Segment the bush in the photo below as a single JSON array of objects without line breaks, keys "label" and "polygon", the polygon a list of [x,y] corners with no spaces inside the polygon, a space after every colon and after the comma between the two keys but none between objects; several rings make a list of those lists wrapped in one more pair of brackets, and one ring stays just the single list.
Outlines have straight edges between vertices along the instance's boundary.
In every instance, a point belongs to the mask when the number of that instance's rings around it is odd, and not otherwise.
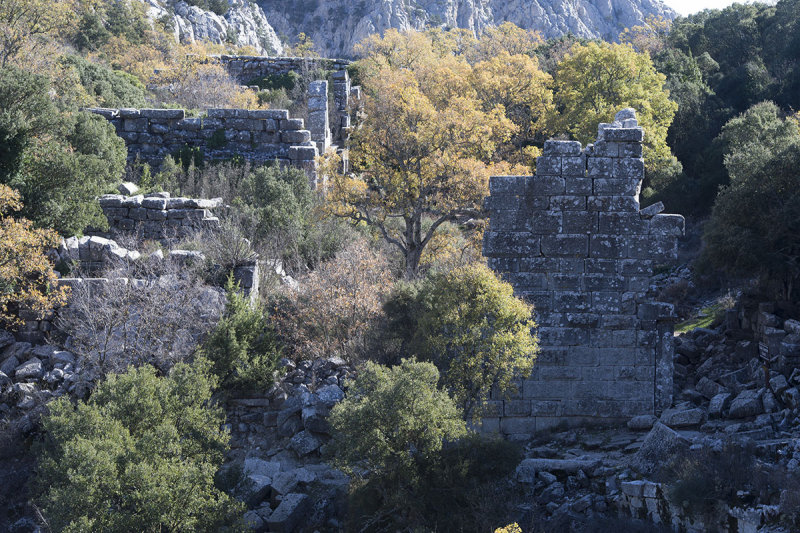
[{"label": "bush", "polygon": [[490,391],[495,387],[500,394],[508,394],[514,390],[512,379],[529,376],[538,350],[538,338],[531,333],[536,326],[532,318],[532,307],[514,296],[511,285],[501,280],[486,266],[475,264],[456,269],[448,273],[433,275],[423,293],[425,310],[420,316],[412,343],[412,352],[435,363],[442,373],[444,383],[469,418],[478,416],[477,408],[488,399]]},{"label": "bush", "polygon": [[168,377],[159,378],[153,367],[133,368],[124,374],[112,375],[98,387],[91,399],[73,406],[68,399],[62,398],[49,404],[49,414],[43,418],[44,437],[39,449],[38,478],[34,481],[38,500],[53,530],[74,532],[85,531],[127,532],[132,531],[232,531],[244,507],[216,488],[213,480],[228,448],[228,436],[221,428],[224,418],[222,410],[210,404],[215,381],[208,374],[208,363],[201,360],[191,365],[177,364]]},{"label": "bush", "polygon": [[240,293],[230,276],[226,285],[227,299],[225,314],[203,344],[200,354],[212,361],[214,373],[218,376],[222,388],[226,390],[255,391],[264,391],[274,383],[279,366],[280,354],[272,331],[269,326],[267,317],[262,308],[251,306],[249,299]]},{"label": "bush", "polygon": [[330,418],[334,433],[335,462],[355,478],[350,500],[349,516],[354,529],[373,531],[406,529],[440,531],[488,530],[507,516],[516,499],[502,479],[512,473],[521,458],[521,449],[514,443],[467,433],[460,411],[445,391],[438,388],[439,373],[433,364],[404,359],[400,365],[391,368],[369,362],[349,389],[347,398],[333,408]]},{"label": "bush", "polygon": [[95,105],[101,107],[118,108],[129,107],[140,108],[145,106],[146,102],[145,98],[146,92],[145,88],[138,79],[127,73],[110,69],[101,65],[92,63],[78,56],[65,56],[61,62],[64,67],[74,70],[78,75],[81,84],[87,93],[93,100]]},{"label": "bush", "polygon": [[399,366],[391,368],[369,362],[350,386],[347,397],[333,408],[330,415],[331,425],[335,432],[335,454],[337,462],[351,475],[360,476],[367,470],[367,476],[377,476],[388,479],[393,477],[412,476],[422,462],[438,455],[445,441],[452,441],[466,435],[465,424],[458,409],[446,392],[438,388],[439,371],[432,364],[405,359]]},{"label": "bush", "polygon": [[391,277],[384,257],[368,248],[364,242],[356,241],[349,245],[333,259],[320,265],[301,280],[297,288],[288,288],[278,316],[278,327],[286,345],[292,347],[294,358],[309,359],[339,356],[350,362],[365,359],[370,345],[370,336],[381,315],[381,295],[390,285]]},{"label": "bush", "polygon": [[34,229],[28,220],[11,218],[10,213],[20,208],[19,194],[6,186],[0,184],[0,324],[18,325],[22,322],[19,318],[20,309],[32,311],[41,315],[56,306],[64,303],[66,299],[66,291],[63,287],[56,289],[57,279],[52,265],[44,254],[57,244],[58,236],[50,230]]}]

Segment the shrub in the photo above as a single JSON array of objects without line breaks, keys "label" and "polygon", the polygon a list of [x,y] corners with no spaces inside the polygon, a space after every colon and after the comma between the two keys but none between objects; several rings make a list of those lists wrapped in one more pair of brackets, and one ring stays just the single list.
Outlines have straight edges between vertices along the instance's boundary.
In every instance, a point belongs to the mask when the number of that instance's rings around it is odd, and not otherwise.
[{"label": "shrub", "polygon": [[286,339],[285,345],[292,347],[296,358],[304,359],[339,356],[350,362],[364,358],[369,347],[370,335],[381,314],[381,296],[392,280],[384,257],[368,248],[361,240],[350,244],[333,259],[320,265],[301,280],[297,287],[287,289],[284,304],[278,316],[279,333]]},{"label": "shrub", "polygon": [[221,295],[214,289],[204,285],[191,269],[169,268],[165,271],[154,270],[142,272],[143,266],[122,265],[119,269],[103,273],[111,281],[100,286],[90,283],[81,283],[73,287],[68,307],[61,311],[57,324],[59,329],[70,337],[70,349],[75,352],[84,367],[91,368],[101,376],[110,372],[121,372],[129,366],[154,365],[164,372],[176,363],[188,360],[202,339],[212,328],[221,315],[223,306]]},{"label": "shrub", "polygon": [[76,72],[81,84],[87,93],[93,100],[97,106],[113,108],[132,107],[139,108],[145,106],[145,89],[141,82],[133,76],[124,72],[113,70],[98,64],[92,63],[78,56],[65,56],[61,61],[63,66]]},{"label": "shrub", "polygon": [[329,419],[336,436],[334,443],[336,462],[348,473],[357,477],[379,478],[383,487],[388,489],[397,482],[417,483],[420,463],[437,457],[445,441],[452,441],[466,435],[465,424],[458,409],[446,392],[438,388],[439,372],[433,364],[404,359],[400,366],[391,368],[368,362],[350,387],[346,398],[332,409]]},{"label": "shrub", "polygon": [[67,291],[63,288],[55,288],[57,280],[52,265],[45,256],[46,252],[57,244],[58,236],[50,230],[34,229],[29,220],[11,218],[10,213],[20,208],[19,194],[6,186],[0,184],[0,323],[15,325],[20,323],[19,312],[21,308],[41,314],[65,302]]},{"label": "shrub", "polygon": [[88,400],[74,406],[64,397],[49,405],[49,414],[43,418],[44,437],[39,449],[38,477],[35,481],[37,499],[54,531],[98,531],[119,532],[136,531],[211,532],[232,530],[244,507],[216,488],[213,480],[228,447],[228,436],[221,428],[224,418],[222,410],[210,404],[215,381],[208,373],[208,363],[201,360],[191,365],[177,364],[167,377],[160,378],[153,367],[144,367],[108,377]]},{"label": "shrub", "polygon": [[425,294],[427,309],[420,315],[411,350],[422,358],[434,362],[442,373],[443,381],[469,418],[477,416],[476,408],[486,401],[492,388],[505,395],[514,390],[512,380],[517,377],[527,377],[532,369],[538,349],[538,338],[531,333],[536,326],[532,318],[532,307],[514,296],[511,285],[501,280],[486,266],[475,264],[441,274],[434,274],[429,281],[429,294]]},{"label": "shrub", "polygon": [[227,299],[225,314],[203,344],[200,354],[212,361],[214,373],[218,376],[222,388],[228,390],[258,391],[268,389],[274,382],[279,365],[280,355],[273,333],[269,326],[266,314],[261,307],[251,305],[247,297],[241,294],[230,276],[226,285]]}]

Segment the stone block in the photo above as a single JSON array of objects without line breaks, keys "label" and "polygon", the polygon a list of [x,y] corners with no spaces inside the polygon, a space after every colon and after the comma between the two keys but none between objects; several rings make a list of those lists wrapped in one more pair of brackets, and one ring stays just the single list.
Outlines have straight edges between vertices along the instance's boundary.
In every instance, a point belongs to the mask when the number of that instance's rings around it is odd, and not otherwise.
[{"label": "stone block", "polygon": [[586,196],[576,196],[570,195],[568,196],[551,196],[549,207],[551,211],[586,211]]},{"label": "stone block", "polygon": [[165,210],[167,207],[168,199],[164,198],[156,198],[151,197],[142,199],[142,207],[146,209]]},{"label": "stone block", "polygon": [[139,112],[141,116],[151,119],[162,120],[180,120],[185,118],[185,110],[181,109],[143,109]]},{"label": "stone block", "polygon": [[648,234],[649,228],[647,221],[643,220],[638,213],[608,213],[600,212],[598,215],[598,233],[604,234],[627,235],[631,235],[635,234],[644,235]]},{"label": "stone block", "polygon": [[592,258],[621,259],[627,257],[628,251],[628,239],[620,235],[591,235],[589,239],[589,256]]},{"label": "stone block", "polygon": [[568,211],[563,213],[562,218],[562,228],[565,233],[574,234],[594,233],[597,229],[597,214],[593,213],[577,211]]},{"label": "stone block", "polygon": [[636,127],[634,128],[607,128],[604,132],[604,139],[609,142],[636,142],[640,143],[643,142],[644,136],[644,130],[640,127]]},{"label": "stone block", "polygon": [[280,121],[280,130],[301,130],[305,129],[304,120],[296,118],[294,119],[285,119]]},{"label": "stone block", "polygon": [[318,154],[317,148],[314,146],[309,147],[307,146],[291,146],[289,149],[289,159],[293,161],[312,160],[316,158]]},{"label": "stone block", "polygon": [[552,304],[554,309],[560,312],[587,312],[592,309],[592,296],[590,294],[581,292],[571,292],[557,291],[552,294],[553,301]]},{"label": "stone block", "polygon": [[677,259],[677,240],[668,236],[638,236],[634,235],[628,239],[629,243],[628,253],[630,258],[639,259],[647,259],[664,262],[673,261]]},{"label": "stone block", "polygon": [[644,176],[644,160],[641,158],[619,158],[614,160],[613,173],[613,178],[618,179],[624,179],[641,180]]},{"label": "stone block", "polygon": [[581,178],[586,176],[586,157],[582,155],[580,156],[570,156],[562,158],[561,171],[562,176],[567,177]]},{"label": "stone block", "polygon": [[584,286],[585,290],[590,292],[605,291],[619,291],[624,290],[626,278],[621,275],[607,274],[584,274],[583,277]]},{"label": "stone block", "polygon": [[281,134],[281,142],[289,144],[300,144],[305,143],[311,141],[311,132],[307,130],[297,130],[293,131],[283,131]]},{"label": "stone block", "polygon": [[571,156],[580,155],[582,151],[582,147],[580,142],[576,141],[548,140],[544,143],[543,155],[556,155]]},{"label": "stone block", "polygon": [[557,176],[552,176],[538,175],[538,174],[529,180],[528,191],[526,192],[530,195],[561,195],[565,193],[566,188],[565,179]]},{"label": "stone block", "polygon": [[720,392],[711,398],[709,405],[709,416],[713,418],[721,418],[727,413],[732,399],[732,394],[727,392]]},{"label": "stone block", "polygon": [[292,493],[284,495],[279,504],[266,521],[270,531],[282,533],[289,533],[296,531],[303,518],[309,511],[311,507],[310,498],[305,494]]},{"label": "stone block", "polygon": [[514,195],[521,194],[526,191],[527,183],[534,178],[528,176],[491,176],[489,182],[490,193],[492,196],[504,194]]},{"label": "stone block", "polygon": [[124,131],[129,132],[146,132],[148,129],[148,119],[144,118],[130,118],[124,120],[123,125]]},{"label": "stone block", "polygon": [[607,178],[612,176],[613,170],[613,159],[609,157],[588,157],[587,162],[588,176],[592,178]]},{"label": "stone block", "polygon": [[484,241],[487,252],[496,257],[505,255],[522,256],[539,255],[539,239],[535,237],[529,232],[499,232],[491,231],[486,233]]},{"label": "stone block", "polygon": [[631,196],[638,195],[640,191],[641,180],[637,179],[602,178],[593,179],[593,194],[598,195]]},{"label": "stone block", "polygon": [[613,274],[618,273],[618,269],[619,261],[608,259],[584,259],[585,272],[588,274]]},{"label": "stone block", "polygon": [[752,390],[745,390],[740,393],[731,403],[728,415],[731,418],[744,418],[753,417],[762,414],[764,411],[762,403],[762,396],[760,391]]},{"label": "stone block", "polygon": [[289,119],[289,110],[270,109],[268,110],[248,110],[247,114],[247,118],[259,120],[285,120]]},{"label": "stone block", "polygon": [[122,108],[118,110],[118,114],[119,118],[125,119],[129,119],[140,118],[141,114],[140,110],[132,108]]},{"label": "stone block", "polygon": [[512,400],[507,400],[503,402],[503,416],[508,417],[526,417],[531,415],[531,404],[530,400],[520,399],[516,399]]},{"label": "stone block", "polygon": [[588,196],[593,194],[593,179],[581,177],[570,177],[565,177],[565,193],[573,195],[584,195]]},{"label": "stone block", "polygon": [[587,257],[589,248],[589,239],[587,235],[577,235],[565,234],[563,235],[546,235],[542,237],[541,246],[542,254],[549,257]]},{"label": "stone block", "polygon": [[643,148],[642,144],[635,142],[619,142],[621,143],[616,143],[618,147],[618,156],[621,157],[641,158],[643,154]]},{"label": "stone block", "polygon": [[621,212],[638,213],[639,209],[639,202],[636,198],[628,196],[599,196],[595,195],[587,198],[587,207],[589,211],[612,212]]},{"label": "stone block", "polygon": [[542,156],[537,158],[536,167],[536,176],[560,176],[562,172],[562,161],[561,157],[553,156]]},{"label": "stone block", "polygon": [[657,214],[650,219],[649,230],[650,234],[654,235],[675,236],[683,236],[685,229],[685,220],[683,216],[671,214]]},{"label": "stone block", "polygon": [[599,140],[592,146],[592,157],[613,157],[615,158],[619,156],[619,143],[609,143],[605,141]]},{"label": "stone block", "polygon": [[[560,233],[562,230],[561,225],[562,217],[559,212],[538,211],[532,214],[526,226],[532,234],[553,234]],[[545,255],[549,255],[547,252]]]}]

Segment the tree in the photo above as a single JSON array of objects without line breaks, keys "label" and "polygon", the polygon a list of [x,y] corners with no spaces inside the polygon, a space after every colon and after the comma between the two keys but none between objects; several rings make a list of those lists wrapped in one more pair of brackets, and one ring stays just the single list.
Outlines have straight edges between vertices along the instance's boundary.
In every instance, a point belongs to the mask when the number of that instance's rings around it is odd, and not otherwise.
[{"label": "tree", "polygon": [[89,400],[74,405],[65,397],[49,404],[49,413],[43,419],[44,438],[39,447],[38,476],[35,483],[39,501],[53,531],[157,532],[229,531],[244,510],[242,505],[214,486],[214,476],[224,459],[229,437],[222,428],[224,412],[210,402],[216,382],[209,374],[209,362],[200,360],[191,365],[177,364],[167,377],[158,377],[155,368],[144,367],[109,377],[99,385]]},{"label": "tree", "polygon": [[85,92],[92,100],[91,104],[100,107],[118,108],[127,107],[141,108],[147,104],[145,99],[146,91],[144,85],[132,75],[119,71],[113,70],[98,64],[93,63],[79,56],[66,56],[60,61],[64,68],[74,70]]},{"label": "tree", "polygon": [[435,363],[442,373],[442,380],[468,418],[477,418],[480,413],[480,406],[487,400],[493,388],[506,395],[514,390],[513,379],[530,375],[538,350],[538,338],[531,334],[536,325],[532,319],[532,307],[514,296],[511,285],[501,280],[486,266],[475,264],[446,273],[433,275],[430,282],[430,293],[424,296],[428,308],[420,315],[411,349],[420,357]]},{"label": "tree", "polygon": [[625,29],[619,36],[619,41],[623,43],[631,45],[637,52],[642,53],[646,52],[653,55],[665,49],[667,45],[667,38],[671,25],[671,21],[660,16],[650,15],[645,20],[644,24]]},{"label": "tree", "polygon": [[226,287],[227,295],[227,302],[224,315],[215,328],[207,337],[199,353],[213,363],[213,372],[219,379],[221,387],[226,390],[264,391],[274,383],[279,366],[280,354],[275,339],[275,335],[270,327],[263,309],[257,303],[254,307],[229,277]]},{"label": "tree", "polygon": [[13,326],[21,322],[18,315],[21,309],[31,311],[40,315],[66,302],[67,288],[57,288],[57,279],[52,265],[46,257],[47,251],[57,245],[58,237],[53,231],[33,228],[30,221],[23,219],[15,219],[9,214],[20,209],[19,194],[5,185],[0,185],[0,322]]},{"label": "tree", "polygon": [[597,123],[613,121],[614,113],[621,108],[630,107],[636,109],[639,123],[646,130],[644,156],[647,173],[645,187],[653,180],[661,187],[680,172],[680,165],[672,154],[666,142],[667,132],[678,106],[669,99],[669,93],[664,88],[666,77],[655,70],[649,55],[635,52],[630,45],[591,42],[585,45],[576,44],[568,55],[558,64],[555,74],[555,100],[559,113],[554,120],[555,130],[569,133],[583,143],[593,142],[597,136]]},{"label": "tree", "polygon": [[703,257],[707,264],[731,274],[760,275],[768,282],[777,283],[780,288],[776,293],[788,301],[796,295],[800,279],[800,161],[800,127],[795,119],[781,119],[774,104],[766,102],[755,106],[739,117],[731,120],[723,129],[722,137],[728,141],[725,163],[731,178],[730,185],[721,189],[704,232],[705,247]]},{"label": "tree", "polygon": [[70,23],[73,13],[70,8],[70,2],[62,0],[51,1],[45,0],[4,0],[0,6],[0,68],[4,68],[22,55],[30,56],[35,54],[49,38],[53,37],[58,31],[67,27]]},{"label": "tree", "polygon": [[106,221],[95,198],[123,176],[127,154],[124,141],[117,136],[113,126],[101,117],[85,112],[60,112],[49,98],[49,79],[12,67],[0,68],[0,182],[19,190],[25,209],[20,213],[40,227],[49,227],[65,235],[76,235],[90,225],[105,227]]},{"label": "tree", "polygon": [[[499,143],[507,141],[516,128],[498,104],[487,112],[469,84],[470,64],[454,55],[451,47],[416,32],[403,34],[390,29],[384,38],[369,38],[359,50],[365,57],[360,67],[366,92],[365,118],[351,137],[351,159],[354,176],[332,176],[329,197],[334,213],[365,223],[377,229],[385,240],[402,253],[405,260],[405,275],[410,278],[417,276],[423,250],[443,223],[478,213],[487,189],[489,171],[485,162],[491,160]],[[429,216],[434,222],[423,231],[423,220]]]},{"label": "tree", "polygon": [[398,366],[389,368],[369,361],[350,387],[346,398],[333,407],[329,419],[335,434],[335,455],[337,463],[353,476],[374,476],[387,480],[386,489],[391,487],[389,480],[402,480],[412,483],[420,461],[435,457],[446,441],[452,441],[466,435],[466,427],[459,410],[446,392],[438,388],[439,373],[434,364],[407,359]]}]

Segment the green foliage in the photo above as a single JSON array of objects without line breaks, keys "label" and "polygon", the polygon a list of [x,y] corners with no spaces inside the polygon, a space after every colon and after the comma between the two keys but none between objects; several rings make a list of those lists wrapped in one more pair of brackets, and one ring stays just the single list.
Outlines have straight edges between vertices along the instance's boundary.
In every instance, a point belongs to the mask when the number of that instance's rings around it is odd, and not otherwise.
[{"label": "green foliage", "polygon": [[228,140],[226,139],[225,132],[225,128],[216,129],[205,145],[212,150],[222,149],[228,144]]},{"label": "green foliage", "polygon": [[348,396],[332,409],[329,419],[336,436],[334,443],[336,461],[345,471],[355,476],[363,475],[366,468],[368,476],[381,478],[387,487],[397,482],[416,483],[421,462],[430,460],[438,455],[445,441],[452,441],[466,435],[466,428],[459,409],[445,391],[438,389],[439,373],[434,364],[406,359],[399,366],[388,368],[369,361],[348,390]]},{"label": "green foliage", "polygon": [[355,477],[350,497],[349,513],[353,529],[368,531],[423,530],[444,531],[488,531],[507,516],[514,498],[509,485],[501,483],[503,479],[513,472],[521,457],[521,448],[510,442],[467,433],[460,411],[444,391],[437,388],[438,372],[433,364],[404,359],[399,366],[389,368],[369,362],[349,389],[347,398],[334,407],[330,417],[334,430],[335,462]]},{"label": "green foliage", "polygon": [[18,190],[22,195],[25,206],[21,214],[41,227],[50,227],[67,236],[82,232],[89,225],[104,227],[106,221],[95,198],[121,177],[124,171],[127,152],[123,141],[116,134],[113,126],[101,117],[85,112],[66,113],[58,111],[48,97],[49,86],[48,79],[11,67],[0,70],[0,153],[0,182]]},{"label": "green foliage", "polygon": [[284,74],[275,74],[253,79],[248,82],[247,85],[256,85],[262,90],[274,91],[277,90],[292,91],[302,80],[301,75],[296,72],[292,71]]},{"label": "green foliage", "polygon": [[202,168],[205,163],[205,153],[203,148],[191,146],[186,144],[172,154],[172,158],[185,170],[187,170],[191,167],[198,168]]},{"label": "green foliage", "polygon": [[107,44],[112,37],[124,37],[130,44],[142,44],[151,28],[146,16],[145,5],[139,2],[127,0],[100,0],[91,6],[87,4],[79,7],[79,18],[76,32],[72,39],[79,51],[94,51]]},{"label": "green foliage", "polygon": [[211,11],[220,16],[225,15],[229,10],[229,4],[227,0],[187,0],[188,5],[196,6],[207,11]]},{"label": "green foliage", "polygon": [[512,380],[517,377],[527,377],[532,370],[538,349],[538,338],[531,333],[536,326],[532,318],[532,307],[514,296],[511,285],[501,280],[486,266],[475,264],[432,276],[427,308],[420,317],[413,341],[413,351],[420,357],[435,363],[442,373],[444,383],[468,417],[478,417],[481,404],[487,400],[493,387],[503,394],[514,392]]},{"label": "green foliage", "polygon": [[780,282],[779,295],[790,300],[796,292],[800,278],[800,169],[800,128],[795,120],[782,120],[775,105],[771,103],[763,103],[755,106],[741,116],[730,121],[723,129],[722,137],[726,143],[725,163],[731,177],[731,184],[721,190],[704,233],[705,246],[703,259],[706,264],[732,274],[746,275],[763,274],[767,279]]},{"label": "green foliage", "polygon": [[61,62],[66,67],[76,71],[82,85],[86,91],[95,101],[97,106],[114,108],[131,107],[139,108],[145,106],[146,102],[145,98],[146,92],[145,88],[137,78],[124,72],[113,70],[98,64],[92,63],[81,57],[72,55],[63,57]]},{"label": "green foliage", "polygon": [[151,366],[131,370],[124,374],[112,375],[99,385],[89,400],[73,406],[68,399],[62,398],[49,404],[49,414],[43,418],[44,437],[39,450],[39,471],[35,484],[38,500],[53,530],[70,532],[91,531],[123,532],[132,531],[231,531],[243,509],[242,505],[215,488],[213,480],[228,447],[228,435],[220,428],[224,420],[222,409],[209,405],[215,382],[208,374],[208,363],[200,360],[190,366],[182,363],[175,366],[168,377],[159,377]]},{"label": "green foliage", "polygon": [[219,378],[221,387],[226,390],[251,391],[263,391],[269,388],[274,382],[279,365],[280,355],[274,336],[263,308],[251,305],[248,298],[241,294],[231,275],[226,285],[227,298],[226,313],[206,340],[200,352],[213,363],[213,371]]}]

